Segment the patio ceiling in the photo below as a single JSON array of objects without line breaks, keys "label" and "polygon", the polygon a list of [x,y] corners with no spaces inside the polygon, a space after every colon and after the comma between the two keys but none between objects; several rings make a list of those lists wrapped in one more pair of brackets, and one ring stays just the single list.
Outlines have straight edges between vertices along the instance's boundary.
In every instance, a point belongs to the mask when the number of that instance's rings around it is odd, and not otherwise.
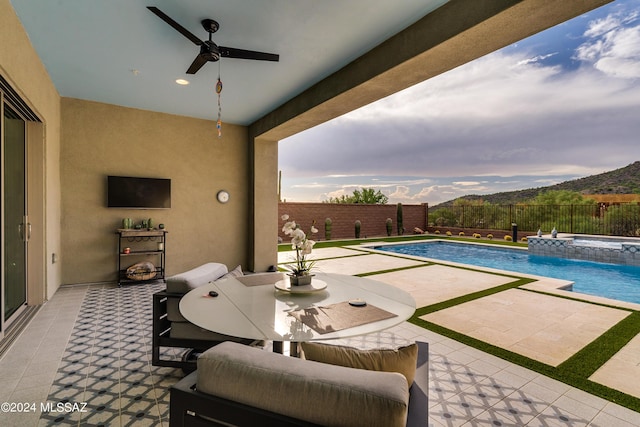
[{"label": "patio ceiling", "polygon": [[[224,85],[222,96],[223,121],[247,125],[337,70],[446,2],[446,0],[402,0],[395,2],[380,0],[298,0],[247,0],[235,1],[213,0],[147,0],[143,2],[127,0],[52,1],[48,0],[10,0],[60,95],[70,97],[206,119],[217,118],[217,104],[215,86],[219,71]],[[271,62],[224,58],[218,63],[209,62],[193,76],[185,73],[199,51],[198,47],[148,10],[147,5],[157,7],[203,41],[209,37],[199,22],[206,18],[216,19],[221,27],[212,37],[218,45],[280,54],[280,62]],[[189,86],[179,86],[174,81],[179,78],[190,80]]]},{"label": "patio ceiling", "polygon": [[[402,0],[394,2],[379,0],[326,0],[322,1],[250,0],[235,1],[209,0],[84,1],[10,0],[29,37],[61,96],[206,119],[216,119],[218,110],[215,87],[219,72],[224,85],[221,102],[223,122],[254,126],[257,135],[297,118],[269,137],[282,138],[367,104],[606,3],[611,0],[587,0],[580,2],[548,2],[544,0]],[[280,54],[279,62],[223,58],[218,62],[209,62],[195,74],[185,74],[200,48],[148,10],[146,6],[156,6],[200,39],[207,40],[207,34],[199,22],[206,18],[216,19],[221,27],[212,37],[218,45]],[[190,85],[180,86],[174,81],[180,78],[190,80]],[[305,118],[299,116],[313,109],[317,109]]]}]

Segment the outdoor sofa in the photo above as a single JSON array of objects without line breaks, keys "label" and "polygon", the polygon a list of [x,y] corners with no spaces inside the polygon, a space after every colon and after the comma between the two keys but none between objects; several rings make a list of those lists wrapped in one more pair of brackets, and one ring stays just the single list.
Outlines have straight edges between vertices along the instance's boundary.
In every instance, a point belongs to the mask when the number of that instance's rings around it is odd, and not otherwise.
[{"label": "outdoor sofa", "polygon": [[226,342],[208,350],[198,358],[198,368],[170,389],[170,427],[197,426],[348,426],[384,427],[407,426],[426,426],[428,422],[428,343],[416,342],[415,371],[410,385],[406,375],[395,372],[374,371],[295,358],[257,348],[250,348],[231,342]]}]

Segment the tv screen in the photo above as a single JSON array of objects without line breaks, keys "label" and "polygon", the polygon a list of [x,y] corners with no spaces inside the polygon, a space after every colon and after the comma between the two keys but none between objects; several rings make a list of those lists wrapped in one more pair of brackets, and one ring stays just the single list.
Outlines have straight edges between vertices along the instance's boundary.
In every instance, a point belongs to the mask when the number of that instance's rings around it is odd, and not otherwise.
[{"label": "tv screen", "polygon": [[108,176],[107,189],[107,206],[111,208],[161,209],[171,208],[171,179],[155,178],[125,177],[119,176]]}]

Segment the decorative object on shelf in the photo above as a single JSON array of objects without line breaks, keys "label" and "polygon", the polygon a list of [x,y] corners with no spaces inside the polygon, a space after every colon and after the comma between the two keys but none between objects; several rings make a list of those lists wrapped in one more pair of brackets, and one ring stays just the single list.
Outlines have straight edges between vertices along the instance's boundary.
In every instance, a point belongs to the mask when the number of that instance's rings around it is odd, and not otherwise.
[{"label": "decorative object on shelf", "polygon": [[[307,238],[307,236],[295,221],[288,221],[290,217],[286,214],[281,217],[285,223],[282,229],[283,233],[291,238],[292,249],[295,249],[296,253],[295,263],[285,266],[290,272],[290,282],[292,286],[303,286],[311,284],[312,277],[311,270],[316,261],[307,260],[307,256],[311,254],[315,241]],[[310,232],[315,234],[319,231],[315,227],[315,223],[311,225]]]},{"label": "decorative object on shelf", "polygon": [[134,226],[135,227],[133,228],[138,230],[142,228],[142,225],[141,224],[137,224]]},{"label": "decorative object on shelf", "polygon": [[122,221],[123,229],[131,229],[133,226],[133,222],[131,218],[124,218]]},{"label": "decorative object on shelf", "polygon": [[125,247],[123,250],[123,253],[126,254],[130,254],[131,250],[129,247]]},{"label": "decorative object on shelf", "polygon": [[551,232],[552,238],[556,238],[558,233],[558,232],[555,227],[554,227]]},{"label": "decorative object on shelf", "polygon": [[150,231],[151,230],[155,227],[154,226],[152,218],[149,218],[147,221],[147,227]]},{"label": "decorative object on shelf", "polygon": [[157,245],[157,247],[159,251],[163,251],[164,249],[164,244],[163,242],[159,242]]},{"label": "decorative object on shelf", "polygon": [[163,223],[161,223],[158,225],[159,229],[163,230],[165,228],[165,224]]},{"label": "decorative object on shelf", "polygon": [[148,228],[148,221],[147,219],[143,219],[141,222],[141,228],[146,229]]},{"label": "decorative object on shelf", "polygon": [[146,262],[140,262],[133,265],[127,268],[126,273],[127,277],[131,280],[150,280],[156,276],[156,269],[155,265],[148,261]]},{"label": "decorative object on shelf", "polygon": [[230,197],[229,193],[225,190],[219,190],[216,196],[218,201],[221,203],[226,203],[229,201]]}]

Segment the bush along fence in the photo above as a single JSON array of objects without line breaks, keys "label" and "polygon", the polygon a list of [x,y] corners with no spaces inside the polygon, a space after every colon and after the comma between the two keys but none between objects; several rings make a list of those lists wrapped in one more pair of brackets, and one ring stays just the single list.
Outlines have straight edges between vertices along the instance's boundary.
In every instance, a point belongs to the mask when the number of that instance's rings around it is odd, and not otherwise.
[{"label": "bush along fence", "polygon": [[[377,237],[381,237],[393,235],[414,234],[414,229],[426,230],[427,224],[428,204],[411,205],[407,204],[403,205],[389,204],[381,205],[365,204],[299,203],[279,202],[279,217],[286,213],[305,229],[314,224],[319,232],[312,237],[316,240],[332,240]],[[288,241],[279,228],[277,235],[285,241]]]},{"label": "bush along fence", "polygon": [[434,232],[437,228],[444,232],[449,229],[497,230],[510,231],[516,223],[521,235],[534,234],[539,230],[548,235],[554,227],[558,232],[582,234],[629,236],[640,236],[640,205],[633,203],[607,206],[595,204],[581,205],[501,205],[436,207],[429,209],[428,218],[428,232]]},{"label": "bush along fence", "polygon": [[[539,229],[545,234],[549,234],[553,228],[562,233],[631,236],[640,236],[640,205],[634,203],[608,206],[594,204],[584,205],[498,205],[439,207],[429,208],[427,204],[414,205],[402,204],[371,205],[359,204],[302,203],[280,202],[279,215],[288,214],[304,228],[314,223],[319,232],[313,237],[317,240],[332,240],[418,234],[423,230],[431,234],[459,236],[462,231],[466,237],[505,239],[505,236],[522,237],[536,234]],[[282,231],[278,229],[278,235],[285,240]],[[518,232],[514,236],[514,223]]]}]

